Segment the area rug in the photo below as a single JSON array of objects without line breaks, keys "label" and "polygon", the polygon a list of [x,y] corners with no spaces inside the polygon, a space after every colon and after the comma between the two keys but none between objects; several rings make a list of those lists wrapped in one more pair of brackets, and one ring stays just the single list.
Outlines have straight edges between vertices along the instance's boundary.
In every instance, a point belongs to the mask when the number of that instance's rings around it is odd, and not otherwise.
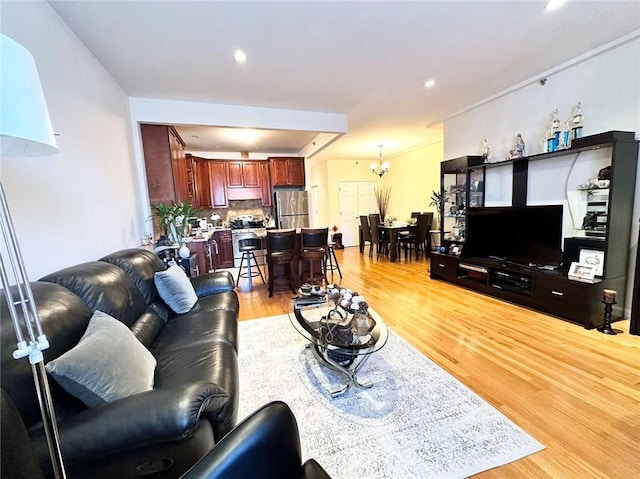
[{"label": "area rug", "polygon": [[304,458],[314,458],[336,479],[465,478],[491,468],[503,465],[539,451],[545,448],[505,416],[397,335],[392,330],[387,344],[364,364],[358,376],[360,380],[374,382],[371,389],[351,388],[343,395],[333,399],[329,393],[344,383],[341,375],[319,364],[307,346],[307,342],[292,326],[287,315],[239,322],[240,419],[268,402],[281,399],[290,406],[298,421]]}]

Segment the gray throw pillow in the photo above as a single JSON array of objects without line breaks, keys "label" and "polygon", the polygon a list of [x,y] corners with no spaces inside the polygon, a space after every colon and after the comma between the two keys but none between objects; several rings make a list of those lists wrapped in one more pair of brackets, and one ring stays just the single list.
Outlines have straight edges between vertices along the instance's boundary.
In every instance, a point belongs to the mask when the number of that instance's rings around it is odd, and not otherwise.
[{"label": "gray throw pillow", "polygon": [[134,335],[128,327],[118,320],[103,312],[97,310],[93,315],[84,334],[77,345],[57,358],[47,363],[45,367],[47,371],[66,391],[91,407],[152,389],[156,364],[156,359]]},{"label": "gray throw pillow", "polygon": [[164,271],[156,272],[154,276],[154,280],[159,294],[165,303],[175,312],[179,314],[188,312],[194,306],[198,299],[193,286],[183,269],[177,265],[172,265]]}]

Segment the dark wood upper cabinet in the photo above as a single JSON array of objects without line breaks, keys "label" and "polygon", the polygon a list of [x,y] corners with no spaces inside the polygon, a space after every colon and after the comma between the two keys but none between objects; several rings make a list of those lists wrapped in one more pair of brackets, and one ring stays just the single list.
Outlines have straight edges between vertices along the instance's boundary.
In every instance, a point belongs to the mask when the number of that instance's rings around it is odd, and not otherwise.
[{"label": "dark wood upper cabinet", "polygon": [[193,175],[194,195],[194,207],[199,208],[211,208],[212,206],[211,192],[209,176],[209,171],[206,159],[187,154],[187,160],[191,159]]},{"label": "dark wood upper cabinet", "polygon": [[226,165],[227,162],[222,160],[207,160],[206,162],[209,174],[209,183],[211,203],[211,207],[213,208],[228,207],[226,184],[227,180]]},{"label": "dark wood upper cabinet", "polygon": [[261,169],[262,183],[262,200],[263,206],[272,206],[272,193],[271,180],[268,161],[260,161],[259,164]]},{"label": "dark wood upper cabinet", "polygon": [[150,205],[154,205],[160,202],[193,201],[193,189],[189,185],[189,168],[184,148],[185,144],[172,126],[162,125],[140,124]]},{"label": "dark wood upper cabinet", "polygon": [[270,157],[269,159],[271,176],[271,183],[273,187],[282,186],[296,186],[305,187],[305,181],[304,158],[300,157]]},{"label": "dark wood upper cabinet", "polygon": [[261,187],[261,171],[259,162],[255,161],[227,161],[227,188],[257,188]]}]

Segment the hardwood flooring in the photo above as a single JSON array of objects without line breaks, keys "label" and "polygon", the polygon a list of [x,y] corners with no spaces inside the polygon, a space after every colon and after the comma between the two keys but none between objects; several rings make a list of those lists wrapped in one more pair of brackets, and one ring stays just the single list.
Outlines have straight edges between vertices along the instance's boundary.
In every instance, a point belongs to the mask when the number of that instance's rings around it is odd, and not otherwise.
[{"label": "hardwood flooring", "polygon": [[[376,259],[360,254],[357,247],[336,251],[344,277],[341,284],[361,293],[394,331],[498,409],[547,447],[544,451],[507,465],[479,474],[476,478],[613,478],[640,478],[640,337],[628,334],[629,320],[618,321],[612,326],[622,334],[608,336],[566,321],[429,278],[429,260],[404,260],[392,264],[387,258]],[[283,314],[290,310],[291,292],[276,293],[269,299],[266,286],[256,282],[252,291],[246,291],[246,279],[239,286],[241,320]]]}]

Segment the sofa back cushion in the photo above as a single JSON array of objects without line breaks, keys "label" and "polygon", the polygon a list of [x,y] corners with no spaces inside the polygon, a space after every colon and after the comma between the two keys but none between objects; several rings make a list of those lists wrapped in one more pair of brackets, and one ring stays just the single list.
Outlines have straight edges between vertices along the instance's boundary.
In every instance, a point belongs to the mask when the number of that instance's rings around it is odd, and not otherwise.
[{"label": "sofa back cushion", "polygon": [[[35,282],[31,284],[35,305],[45,334],[51,346],[43,352],[45,363],[56,358],[75,346],[83,335],[93,313],[80,298],[64,287],[53,283]],[[18,408],[25,424],[30,427],[41,420],[30,364],[27,358],[15,360],[11,354],[16,348],[16,339],[4,293],[0,300],[0,371],[0,385],[10,396]],[[54,381],[49,381],[58,419],[85,409],[83,404],[65,391]]]},{"label": "sofa back cushion", "polygon": [[72,266],[47,275],[39,280],[59,284],[70,290],[82,299],[92,311],[100,310],[119,320],[129,327],[147,310],[147,303],[137,287],[132,283],[123,270],[116,266],[102,261],[95,261]]},{"label": "sofa back cushion", "polygon": [[139,248],[132,248],[115,252],[100,259],[100,260],[114,265],[123,270],[142,295],[148,307],[144,314],[130,327],[136,336],[145,346],[150,347],[162,328],[173,313],[164,301],[159,296],[154,280],[154,274],[165,269],[164,264],[155,254],[147,250]]},{"label": "sofa back cushion", "polygon": [[147,250],[136,248],[117,251],[100,259],[100,260],[117,266],[124,271],[143,296],[146,303],[151,304],[159,300],[158,292],[154,283],[154,274],[165,269],[164,265],[157,255]]}]

